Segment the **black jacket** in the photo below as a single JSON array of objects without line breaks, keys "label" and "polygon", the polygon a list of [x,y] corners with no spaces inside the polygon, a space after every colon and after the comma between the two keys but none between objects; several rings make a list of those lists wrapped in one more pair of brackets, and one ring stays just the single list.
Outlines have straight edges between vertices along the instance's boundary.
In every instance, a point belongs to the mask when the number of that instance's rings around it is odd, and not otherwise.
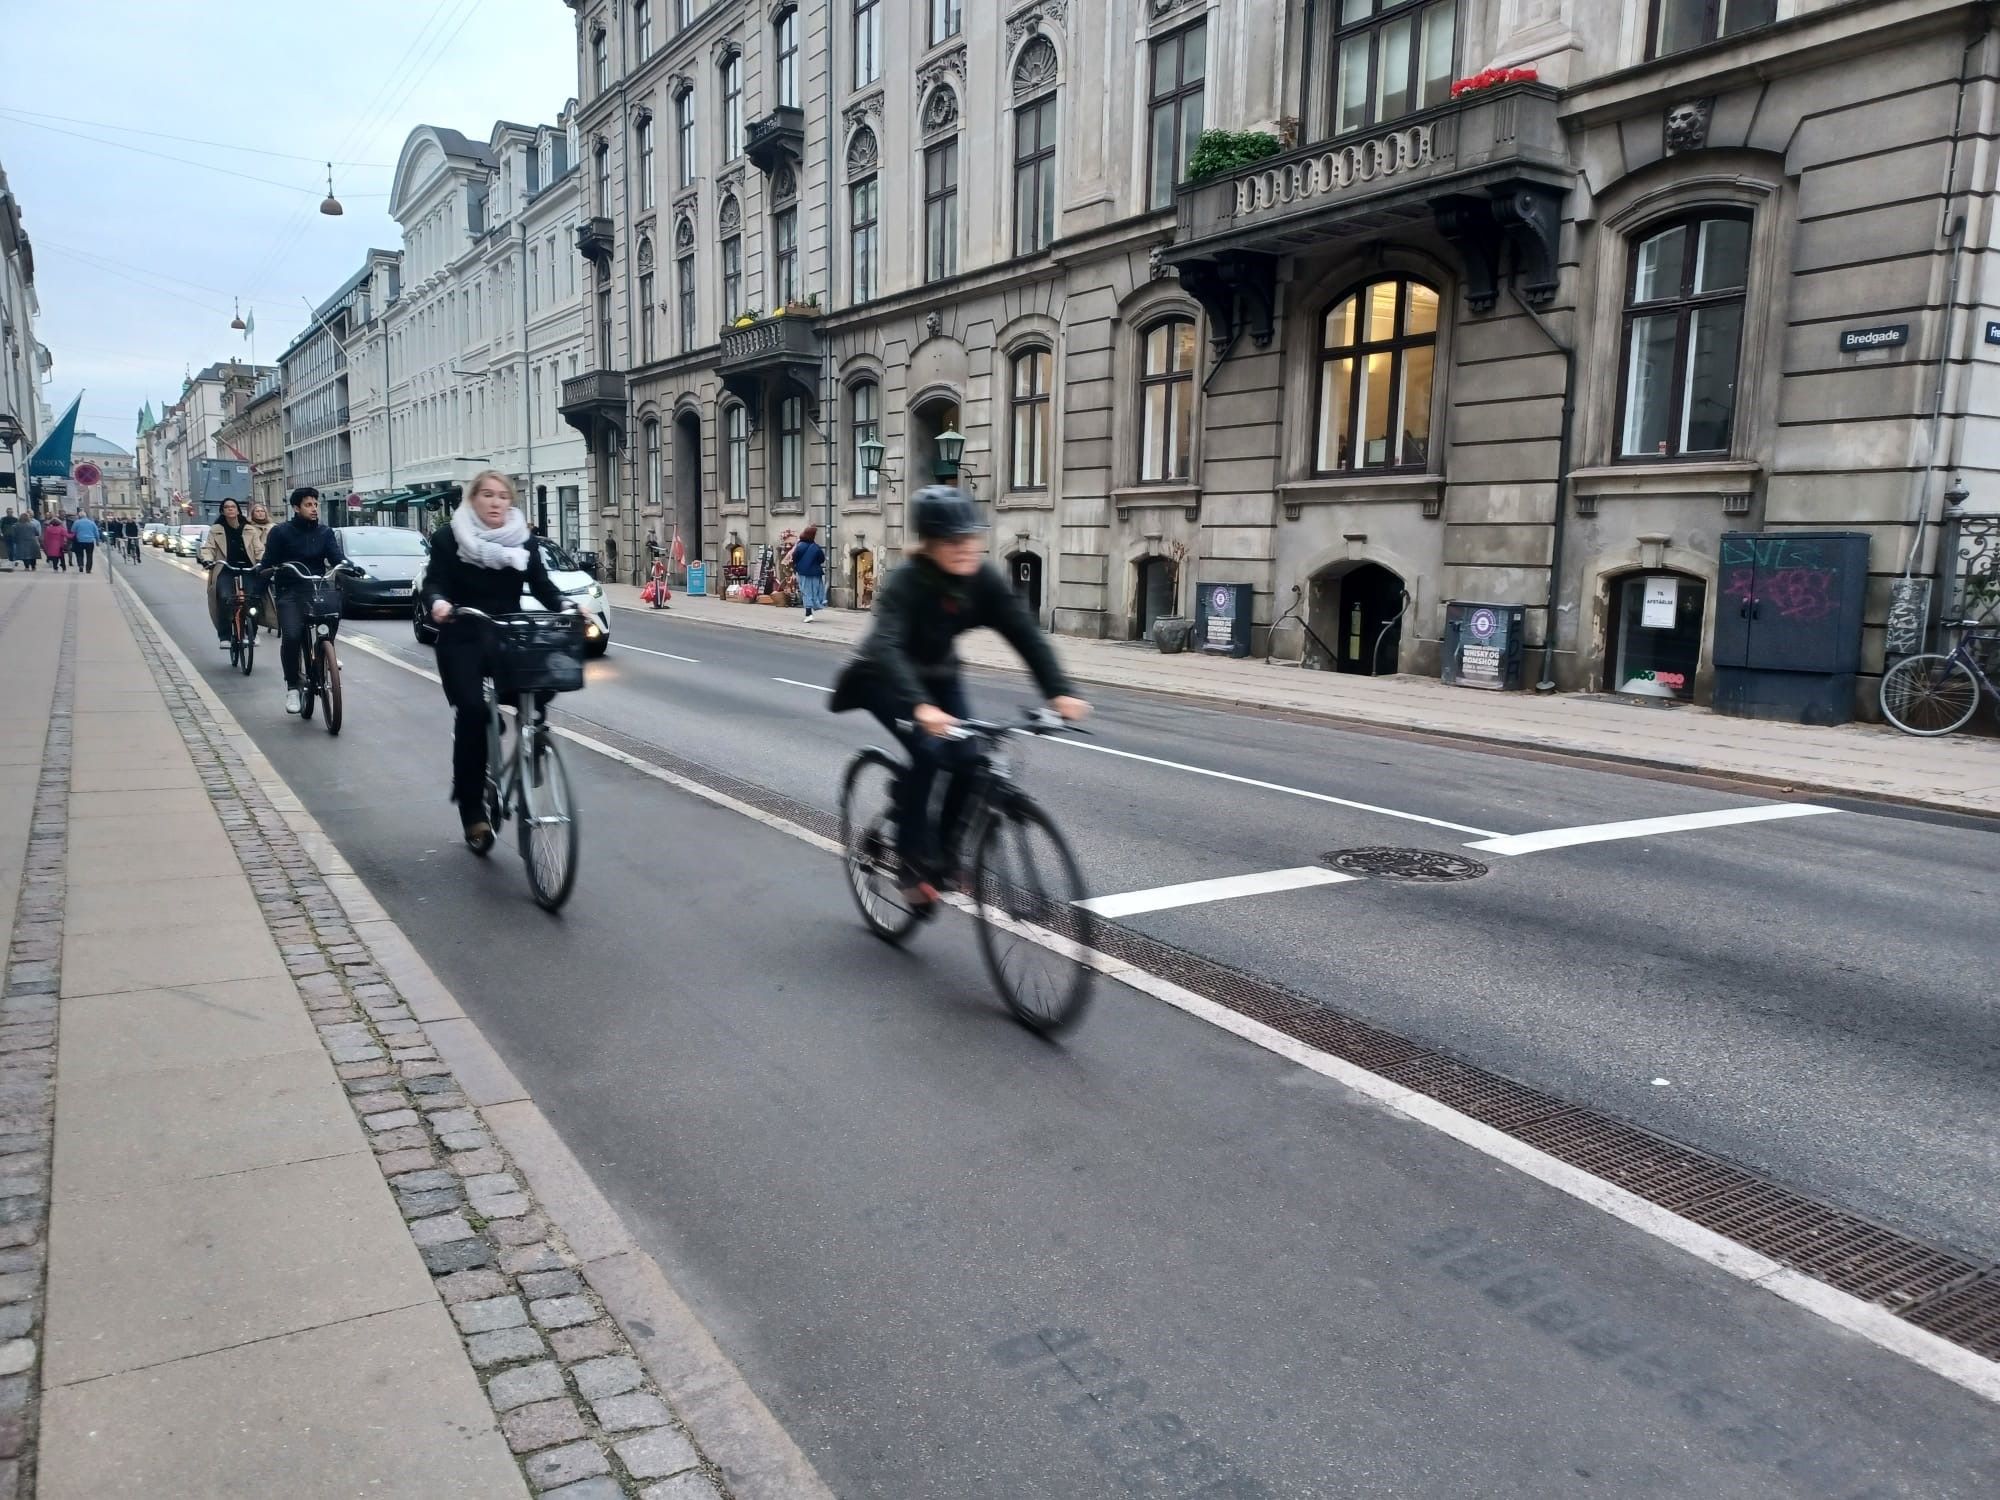
[{"label": "black jacket", "polygon": [[428,563],[419,594],[421,613],[426,619],[438,599],[493,615],[521,611],[524,586],[545,608],[553,612],[563,607],[566,599],[549,578],[539,539],[531,535],[526,544],[530,562],[525,574],[512,568],[490,569],[471,564],[461,556],[449,525],[440,528],[431,538]]},{"label": "black jacket", "polygon": [[[270,528],[259,565],[268,571],[286,563],[296,562],[309,573],[324,574],[329,568],[346,560],[337,529],[322,522],[306,526],[296,516]],[[273,573],[273,582],[280,592],[296,585],[298,580],[288,572]]]},{"label": "black jacket", "polygon": [[954,577],[921,556],[893,569],[877,592],[870,631],[838,678],[830,706],[837,713],[860,707],[886,706],[897,719],[908,719],[918,704],[935,701],[932,686],[955,680],[962,668],[954,646],[957,635],[982,627],[997,630],[1021,655],[1046,698],[1071,694],[1071,685],[1045,636],[1004,576],[989,563],[969,577]]}]

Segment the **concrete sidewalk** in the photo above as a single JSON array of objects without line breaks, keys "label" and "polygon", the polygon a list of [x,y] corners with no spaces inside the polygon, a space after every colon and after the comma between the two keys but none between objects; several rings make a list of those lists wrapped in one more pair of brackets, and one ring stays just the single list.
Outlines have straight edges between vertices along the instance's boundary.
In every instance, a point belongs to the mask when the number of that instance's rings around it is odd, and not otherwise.
[{"label": "concrete sidewalk", "polygon": [[[1406,676],[1370,678],[1194,654],[1162,655],[1148,644],[1061,637],[1057,644],[1068,669],[1079,682],[1149,691],[1238,706],[1312,715],[1328,720],[1738,779],[1800,790],[1870,797],[1951,811],[2000,816],[2000,740],[1971,734],[1921,740],[1881,726],[1859,724],[1822,728],[1730,718],[1689,706],[1666,706],[1587,695],[1496,694],[1449,687],[1436,680]],[[806,624],[798,608],[737,604],[675,593],[669,611],[673,617],[798,637],[853,642],[866,630],[866,613],[828,610]],[[1019,667],[1010,647],[988,632],[967,639],[963,653],[968,663],[984,667]],[[613,584],[606,589],[615,608],[644,612],[637,588]]]},{"label": "concrete sidewalk", "polygon": [[19,576],[0,582],[0,911],[11,933],[0,1026],[0,1500],[249,1496],[716,1497],[706,1463],[676,1421],[428,1034],[424,1022],[462,1019],[447,995],[411,999],[375,961],[401,937],[383,915],[371,940],[351,914],[366,893],[334,891],[255,775],[229,748],[199,691],[107,577]]}]

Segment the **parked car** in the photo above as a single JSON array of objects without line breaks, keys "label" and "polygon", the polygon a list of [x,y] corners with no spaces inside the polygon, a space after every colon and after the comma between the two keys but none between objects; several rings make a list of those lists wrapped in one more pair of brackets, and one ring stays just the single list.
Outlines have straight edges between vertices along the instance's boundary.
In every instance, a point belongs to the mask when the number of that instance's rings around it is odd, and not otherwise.
[{"label": "parked car", "polygon": [[[603,656],[611,643],[611,613],[609,603],[601,586],[564,547],[543,538],[542,546],[550,579],[559,590],[593,618],[588,630],[587,655]],[[542,606],[523,590],[523,610],[539,612]]]},{"label": "parked car", "polygon": [[177,556],[192,558],[207,538],[210,528],[206,525],[182,525],[176,529],[172,549]]},{"label": "parked car", "polygon": [[384,526],[353,526],[341,528],[339,534],[349,560],[363,570],[361,576],[348,578],[343,589],[344,609],[351,614],[374,611],[408,613],[426,565],[428,539],[413,529]]}]

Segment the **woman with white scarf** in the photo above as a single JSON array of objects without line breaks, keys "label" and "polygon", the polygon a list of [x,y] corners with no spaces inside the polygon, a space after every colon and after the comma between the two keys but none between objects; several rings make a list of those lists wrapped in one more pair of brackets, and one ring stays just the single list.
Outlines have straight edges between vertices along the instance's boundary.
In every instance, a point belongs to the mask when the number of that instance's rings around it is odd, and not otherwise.
[{"label": "woman with white scarf", "polygon": [[445,695],[455,710],[451,796],[458,803],[466,844],[482,855],[493,845],[493,833],[484,804],[487,767],[486,713],[482,690],[486,669],[486,629],[477,621],[452,622],[453,613],[461,605],[493,616],[521,611],[524,589],[551,612],[565,608],[567,601],[549,578],[538,539],[532,535],[508,477],[490,469],[477,476],[446,527],[433,534],[420,597],[437,631],[436,654]]}]

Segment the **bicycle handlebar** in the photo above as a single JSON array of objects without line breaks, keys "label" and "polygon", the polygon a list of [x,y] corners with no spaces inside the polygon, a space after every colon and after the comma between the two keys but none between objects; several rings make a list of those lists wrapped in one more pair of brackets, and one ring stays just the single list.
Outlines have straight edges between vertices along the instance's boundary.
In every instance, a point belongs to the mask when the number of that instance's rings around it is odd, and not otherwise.
[{"label": "bicycle handlebar", "polygon": [[[1065,732],[1087,735],[1091,732],[1080,724],[1065,720],[1053,710],[1042,705],[1024,709],[1019,720],[1008,722],[967,719],[959,720],[939,737],[948,741],[999,740],[1011,734],[1048,735]],[[917,726],[911,720],[899,720],[898,728],[913,732]]]},{"label": "bicycle handlebar", "polygon": [[[506,618],[532,618],[534,612],[523,611],[516,615],[496,617],[474,607],[453,605],[451,612],[441,624],[461,617],[496,625]],[[580,615],[581,611],[571,601],[565,601],[563,608],[556,613],[560,615]]]},{"label": "bicycle handlebar", "polygon": [[277,572],[290,571],[302,579],[309,580],[318,577],[329,577],[338,576],[344,573],[361,574],[363,569],[344,559],[322,574],[308,573],[300,563],[289,561],[272,567],[268,571]]}]

